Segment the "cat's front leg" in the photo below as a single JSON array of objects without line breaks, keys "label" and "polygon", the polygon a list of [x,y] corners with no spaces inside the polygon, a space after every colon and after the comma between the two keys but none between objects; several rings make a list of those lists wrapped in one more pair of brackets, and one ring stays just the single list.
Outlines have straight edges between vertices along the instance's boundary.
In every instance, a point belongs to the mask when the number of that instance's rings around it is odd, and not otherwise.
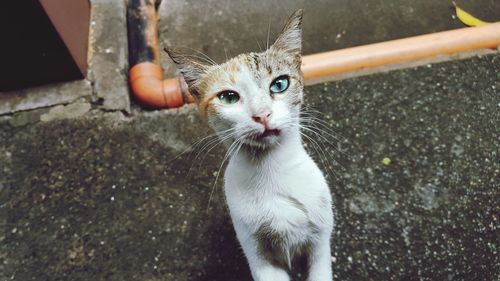
[{"label": "cat's front leg", "polygon": [[286,271],[280,268],[274,266],[270,264],[265,264],[267,265],[260,265],[253,268],[251,267],[252,275],[255,281],[290,281],[290,277]]},{"label": "cat's front leg", "polygon": [[290,277],[286,269],[289,257],[283,258],[280,262],[279,257],[283,256],[275,251],[274,247],[265,241],[263,241],[254,234],[250,234],[247,228],[235,225],[238,238],[248,261],[249,265],[254,281],[291,281]]},{"label": "cat's front leg", "polygon": [[309,273],[308,281],[332,281],[333,278],[332,273],[331,255],[330,246],[330,233],[328,232],[320,235],[319,239],[313,245],[312,254],[310,258],[310,262]]}]

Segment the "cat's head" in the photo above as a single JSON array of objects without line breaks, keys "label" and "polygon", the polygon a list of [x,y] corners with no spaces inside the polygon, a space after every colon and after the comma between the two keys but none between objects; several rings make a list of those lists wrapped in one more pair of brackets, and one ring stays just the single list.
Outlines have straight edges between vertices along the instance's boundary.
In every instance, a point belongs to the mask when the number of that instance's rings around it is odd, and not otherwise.
[{"label": "cat's head", "polygon": [[301,105],[303,101],[303,77],[300,69],[301,65],[301,32],[302,10],[298,10],[290,18],[275,42],[264,52],[242,54],[229,60],[222,64],[207,64],[169,49],[165,49],[169,55],[178,67],[188,85],[190,93],[194,96],[202,115],[206,117],[211,127],[223,138],[227,136],[229,141],[237,141],[253,147],[268,148],[277,145],[291,133],[297,132]]}]

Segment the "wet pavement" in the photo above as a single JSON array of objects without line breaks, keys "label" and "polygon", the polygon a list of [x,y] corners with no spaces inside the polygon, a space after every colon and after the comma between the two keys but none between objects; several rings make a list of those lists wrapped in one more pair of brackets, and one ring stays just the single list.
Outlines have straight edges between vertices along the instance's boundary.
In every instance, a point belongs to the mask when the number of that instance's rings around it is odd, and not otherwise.
[{"label": "wet pavement", "polygon": [[[28,111],[0,118],[0,280],[199,280],[251,280],[243,254],[235,238],[224,203],[220,181],[213,187],[224,149],[190,145],[210,133],[192,105],[167,111],[123,113],[102,111],[84,101],[76,105]],[[324,151],[316,150],[312,142],[307,147],[328,174],[337,207],[337,226],[333,239],[333,246],[335,280],[498,280],[500,275],[499,244],[500,184],[499,137],[500,111],[500,55],[495,54],[306,87],[306,103],[335,135],[314,136]],[[211,190],[214,194],[208,208]]]},{"label": "wet pavement", "polygon": [[[222,181],[214,184],[224,151],[221,147],[204,146],[209,140],[192,145],[211,133],[191,105],[177,110],[145,111],[135,104],[129,110],[126,86],[125,8],[121,0],[93,0],[93,64],[88,80],[24,90],[0,116],[0,280],[74,280],[207,281],[250,280],[248,267],[229,220],[222,193]],[[500,280],[499,236],[500,192],[500,158],[500,54],[487,55],[306,87],[307,109],[323,121],[323,136],[310,136],[319,143],[306,142],[309,150],[327,174],[337,204],[337,224],[332,247],[335,280]],[[297,8],[305,8],[304,29],[304,50],[306,54],[461,27],[447,0],[401,1],[397,4],[384,1],[294,1],[214,1],[171,0],[161,4],[160,38],[162,44],[199,50],[220,61],[241,52],[258,50],[266,45],[268,29],[272,41],[288,14]],[[482,19],[492,21],[499,19],[500,1],[482,0],[459,4]],[[163,55],[162,61],[167,73],[175,73]],[[49,100],[40,102],[42,96]]]}]

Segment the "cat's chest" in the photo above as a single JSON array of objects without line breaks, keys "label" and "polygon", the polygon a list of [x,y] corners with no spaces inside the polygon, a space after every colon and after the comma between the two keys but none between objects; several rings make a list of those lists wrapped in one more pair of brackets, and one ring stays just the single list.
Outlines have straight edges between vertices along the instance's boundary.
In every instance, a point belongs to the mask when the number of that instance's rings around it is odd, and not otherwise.
[{"label": "cat's chest", "polygon": [[225,184],[227,188],[243,193],[244,196],[257,197],[263,197],[273,193],[287,193],[298,196],[309,191],[321,188],[324,183],[324,179],[323,175],[316,165],[308,155],[304,154],[299,157],[283,162],[277,163],[270,160],[268,164],[254,165],[245,161],[230,161],[225,173]]},{"label": "cat's chest", "polygon": [[264,226],[273,233],[278,234],[288,241],[293,245],[299,245],[314,236],[327,226],[324,225],[332,215],[330,201],[325,195],[318,192],[287,192],[283,193],[266,194],[263,196],[258,196],[247,193],[237,198],[230,198],[231,196],[227,196],[228,204],[234,224],[241,226],[250,233],[259,233],[259,230]]},{"label": "cat's chest", "polygon": [[328,189],[322,174],[312,161],[304,161],[299,165],[294,165],[281,167],[272,171],[266,170],[257,171],[247,167],[228,167],[225,178],[225,189],[226,197],[233,219],[238,217],[238,221],[245,223],[250,228],[258,228],[261,223],[267,223],[280,232],[288,232],[300,235],[307,235],[307,233],[297,233],[297,230],[310,231],[328,215],[331,202]]}]

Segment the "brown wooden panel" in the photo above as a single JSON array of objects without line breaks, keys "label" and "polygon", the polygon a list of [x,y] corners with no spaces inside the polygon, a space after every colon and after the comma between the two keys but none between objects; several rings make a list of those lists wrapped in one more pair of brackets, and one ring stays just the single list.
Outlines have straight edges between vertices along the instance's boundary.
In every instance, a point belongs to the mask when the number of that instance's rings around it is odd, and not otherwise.
[{"label": "brown wooden panel", "polygon": [[85,75],[87,67],[87,59],[88,41],[90,17],[90,5],[89,0],[40,0],[40,2],[55,28],[68,49],[83,75]]},{"label": "brown wooden panel", "polygon": [[[46,13],[39,0],[16,0],[14,1],[4,1],[0,10],[0,91],[3,95],[10,91],[49,83],[74,80],[83,78],[86,73],[86,53],[89,27],[88,21],[83,18],[79,20],[74,16],[75,20],[68,19],[67,26],[75,26],[75,22],[80,22],[80,28],[73,32],[80,38],[79,64],[67,46]],[[66,1],[72,2],[75,0],[60,0],[62,10]],[[76,0],[80,2],[89,0]]]}]

